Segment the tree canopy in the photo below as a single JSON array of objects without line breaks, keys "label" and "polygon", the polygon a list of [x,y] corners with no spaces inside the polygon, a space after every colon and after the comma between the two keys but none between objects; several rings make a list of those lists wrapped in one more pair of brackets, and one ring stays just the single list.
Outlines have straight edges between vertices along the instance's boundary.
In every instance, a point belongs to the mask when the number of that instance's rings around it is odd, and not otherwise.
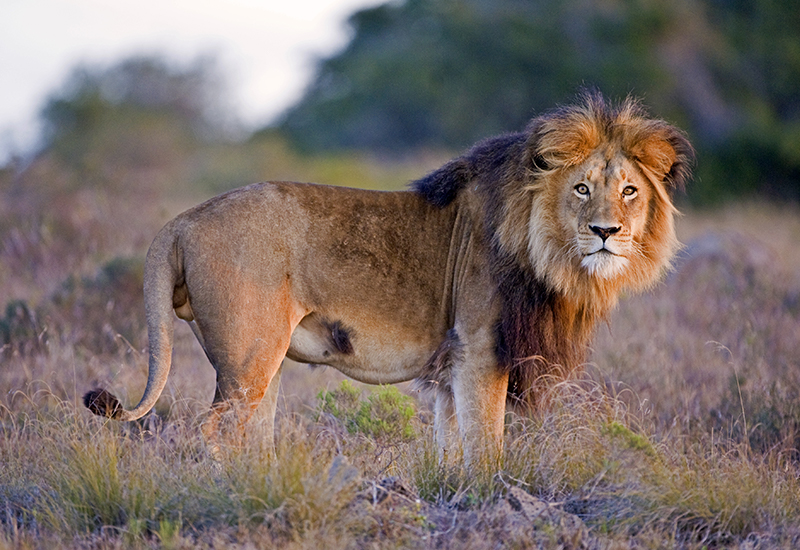
[{"label": "tree canopy", "polygon": [[730,194],[765,191],[782,196],[800,197],[800,15],[794,0],[409,0],[388,3],[355,13],[349,21],[353,36],[343,51],[319,62],[317,73],[302,99],[286,113],[279,126],[304,150],[365,149],[401,155],[423,147],[461,149],[491,134],[521,129],[533,115],[571,100],[581,87],[596,87],[609,97],[620,98],[630,94],[641,97],[653,113],[685,128],[700,152],[699,175],[693,194],[702,200]]},{"label": "tree canopy", "polygon": [[199,139],[213,139],[224,133],[227,123],[223,101],[223,86],[213,58],[199,58],[189,66],[174,66],[157,56],[138,56],[125,59],[107,68],[84,66],[75,67],[63,85],[47,99],[41,111],[44,129],[43,149],[74,165],[96,162],[97,158],[124,153],[131,164],[139,167],[162,163],[178,147],[187,145]]}]

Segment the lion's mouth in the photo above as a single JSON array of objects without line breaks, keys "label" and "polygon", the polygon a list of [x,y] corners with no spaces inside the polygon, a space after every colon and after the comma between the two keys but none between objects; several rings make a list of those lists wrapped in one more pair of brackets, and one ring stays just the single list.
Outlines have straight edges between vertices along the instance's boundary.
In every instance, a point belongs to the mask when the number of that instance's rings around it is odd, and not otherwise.
[{"label": "lion's mouth", "polygon": [[586,269],[590,275],[605,279],[609,279],[618,276],[625,268],[628,265],[629,259],[623,255],[614,252],[604,247],[594,252],[585,255],[580,264]]},{"label": "lion's mouth", "polygon": [[587,254],[586,256],[603,255],[608,255],[613,256],[624,257],[620,254],[616,253],[612,251],[607,248],[603,247],[603,248]]}]

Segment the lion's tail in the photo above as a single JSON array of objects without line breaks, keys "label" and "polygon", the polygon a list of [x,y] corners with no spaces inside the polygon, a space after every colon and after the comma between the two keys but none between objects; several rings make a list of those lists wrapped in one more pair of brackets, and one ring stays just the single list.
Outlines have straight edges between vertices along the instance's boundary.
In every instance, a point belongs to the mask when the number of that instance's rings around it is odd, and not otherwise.
[{"label": "lion's tail", "polygon": [[96,389],[87,393],[84,397],[84,404],[95,414],[122,421],[129,421],[139,419],[152,409],[165,387],[170,368],[173,340],[173,295],[178,284],[183,278],[183,268],[181,256],[177,246],[177,237],[172,223],[168,224],[156,237],[147,254],[144,276],[144,294],[149,343],[149,368],[147,384],[140,402],[131,410],[125,410],[115,396],[103,389]]}]

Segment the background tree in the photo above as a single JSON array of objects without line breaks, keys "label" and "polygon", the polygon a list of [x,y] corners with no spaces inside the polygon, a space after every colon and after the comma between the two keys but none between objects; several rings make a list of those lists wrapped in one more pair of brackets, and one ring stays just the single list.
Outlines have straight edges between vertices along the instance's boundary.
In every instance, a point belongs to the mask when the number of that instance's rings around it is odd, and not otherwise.
[{"label": "background tree", "polygon": [[789,0],[619,0],[608,2],[577,0],[406,0],[359,11],[351,17],[352,39],[343,51],[320,62],[316,76],[300,102],[287,112],[280,125],[298,147],[311,151],[338,149],[367,149],[401,155],[425,147],[461,149],[477,140],[499,132],[521,129],[534,114],[570,100],[581,86],[597,87],[612,98],[631,94],[642,97],[654,113],[686,128],[700,151],[699,176],[691,191],[698,201],[759,190],[778,196],[800,197],[800,10]]},{"label": "background tree", "polygon": [[74,167],[83,169],[86,177],[95,177],[101,165],[113,165],[116,171],[123,165],[132,169],[157,168],[171,162],[184,151],[203,141],[219,138],[232,125],[225,117],[223,85],[213,58],[200,58],[188,66],[172,66],[161,57],[132,57],[107,68],[79,66],[74,69],[62,87],[48,98],[41,112],[41,117],[44,124],[43,151]]}]

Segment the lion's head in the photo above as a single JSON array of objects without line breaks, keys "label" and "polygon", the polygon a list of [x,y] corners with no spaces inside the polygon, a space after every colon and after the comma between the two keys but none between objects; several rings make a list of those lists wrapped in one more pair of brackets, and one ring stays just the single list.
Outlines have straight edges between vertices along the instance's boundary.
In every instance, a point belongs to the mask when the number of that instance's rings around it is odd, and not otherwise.
[{"label": "lion's head", "polygon": [[503,186],[507,207],[498,211],[497,228],[501,248],[518,256],[524,250],[524,261],[546,285],[580,302],[590,302],[604,310],[612,305],[621,289],[640,290],[654,283],[668,266],[678,246],[673,224],[675,209],[671,197],[672,191],[685,183],[693,156],[691,145],[680,131],[665,122],[648,118],[636,100],[629,99],[616,107],[610,105],[598,94],[585,94],[581,103],[560,109],[533,120],[529,126],[519,164],[509,163]]}]

